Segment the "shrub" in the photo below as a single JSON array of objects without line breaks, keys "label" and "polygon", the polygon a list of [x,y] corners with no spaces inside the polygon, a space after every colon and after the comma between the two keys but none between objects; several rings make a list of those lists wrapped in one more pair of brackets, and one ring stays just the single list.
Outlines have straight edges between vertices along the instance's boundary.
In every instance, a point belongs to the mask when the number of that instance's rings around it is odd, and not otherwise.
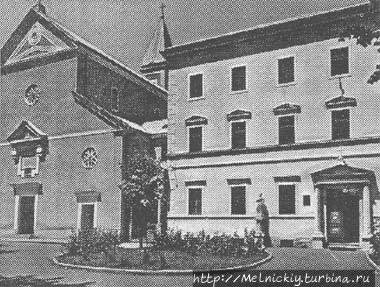
[{"label": "shrub", "polygon": [[214,234],[213,236],[207,235],[203,230],[197,234],[189,233],[184,234],[180,231],[169,230],[166,234],[154,234],[153,249],[162,250],[184,251],[192,255],[203,254],[210,254],[222,256],[232,256],[236,257],[251,256],[262,251],[262,238],[256,236],[254,230],[249,231],[245,229],[244,237],[240,237],[236,232],[232,235],[224,234]]},{"label": "shrub", "polygon": [[75,231],[70,235],[69,240],[65,245],[68,255],[82,255],[84,259],[88,259],[91,254],[101,253],[114,259],[116,255],[116,250],[117,246],[121,243],[119,235],[117,231],[112,230],[90,229],[88,230],[81,230],[76,233]]}]

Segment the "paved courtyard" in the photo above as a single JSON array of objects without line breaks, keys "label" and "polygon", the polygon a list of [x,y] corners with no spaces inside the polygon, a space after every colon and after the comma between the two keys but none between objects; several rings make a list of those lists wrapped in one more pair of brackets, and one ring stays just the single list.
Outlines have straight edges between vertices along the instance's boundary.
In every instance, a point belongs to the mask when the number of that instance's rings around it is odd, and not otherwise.
[{"label": "paved courtyard", "polygon": [[[7,242],[0,242],[2,245],[1,250],[6,251],[0,253],[0,276],[5,277],[23,276],[30,275],[40,278],[61,278],[59,282],[66,283],[85,283],[81,286],[186,286],[191,286],[192,276],[139,275],[123,274],[115,274],[63,268],[57,266],[52,263],[51,258],[59,254],[61,249],[60,245],[52,244],[22,243]],[[270,250],[275,255],[271,261],[259,267],[261,269],[352,269],[356,270],[361,269],[374,269],[367,261],[364,252],[319,250],[307,249],[283,248],[275,248]],[[0,286],[3,286],[0,279]],[[379,274],[376,279],[380,279]]]}]

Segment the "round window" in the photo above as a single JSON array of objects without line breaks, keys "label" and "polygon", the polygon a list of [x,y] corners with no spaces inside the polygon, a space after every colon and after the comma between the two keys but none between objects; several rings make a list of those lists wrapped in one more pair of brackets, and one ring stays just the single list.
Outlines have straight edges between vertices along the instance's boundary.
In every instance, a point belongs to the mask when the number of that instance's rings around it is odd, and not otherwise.
[{"label": "round window", "polygon": [[92,169],[97,163],[97,154],[96,150],[92,147],[89,147],[83,151],[81,158],[82,158],[82,162],[83,166],[87,169]]},{"label": "round window", "polygon": [[33,31],[32,31],[28,37],[28,41],[31,46],[35,46],[36,45],[40,42],[41,38],[41,35],[39,31],[35,30]]},{"label": "round window", "polygon": [[41,92],[37,85],[36,84],[32,84],[26,89],[24,98],[27,105],[32,106],[36,104],[39,100],[40,98]]}]

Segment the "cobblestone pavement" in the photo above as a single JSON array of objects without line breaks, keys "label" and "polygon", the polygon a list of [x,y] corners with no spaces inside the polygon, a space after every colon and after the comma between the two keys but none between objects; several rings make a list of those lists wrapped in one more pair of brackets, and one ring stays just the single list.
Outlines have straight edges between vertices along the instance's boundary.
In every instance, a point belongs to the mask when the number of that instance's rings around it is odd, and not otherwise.
[{"label": "cobblestone pavement", "polygon": [[[1,242],[2,246],[1,250],[10,251],[14,252],[4,252],[0,253],[0,275],[6,277],[32,275],[41,278],[49,278],[62,277],[61,283],[88,283],[86,286],[167,286],[191,286],[192,276],[188,275],[184,276],[146,275],[116,274],[101,272],[96,272],[74,269],[66,269],[53,264],[51,258],[59,254],[61,250],[61,246],[54,244],[49,244],[5,242]],[[355,270],[368,269],[374,269],[367,261],[364,253],[360,251],[339,251],[291,248],[273,248],[269,250],[274,256],[272,260],[262,265],[258,269],[334,269],[351,269]],[[377,273],[377,282],[379,287],[380,277]]]}]

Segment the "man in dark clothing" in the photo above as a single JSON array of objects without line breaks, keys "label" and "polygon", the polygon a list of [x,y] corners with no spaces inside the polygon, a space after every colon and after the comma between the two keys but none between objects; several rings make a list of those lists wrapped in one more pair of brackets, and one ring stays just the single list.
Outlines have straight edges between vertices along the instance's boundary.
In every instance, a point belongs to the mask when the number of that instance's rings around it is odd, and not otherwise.
[{"label": "man in dark clothing", "polygon": [[272,245],[269,233],[269,213],[266,205],[262,196],[262,194],[261,193],[259,197],[256,201],[257,203],[256,214],[257,212],[256,219],[257,225],[259,232],[263,237],[263,241],[264,247],[269,247]]}]

